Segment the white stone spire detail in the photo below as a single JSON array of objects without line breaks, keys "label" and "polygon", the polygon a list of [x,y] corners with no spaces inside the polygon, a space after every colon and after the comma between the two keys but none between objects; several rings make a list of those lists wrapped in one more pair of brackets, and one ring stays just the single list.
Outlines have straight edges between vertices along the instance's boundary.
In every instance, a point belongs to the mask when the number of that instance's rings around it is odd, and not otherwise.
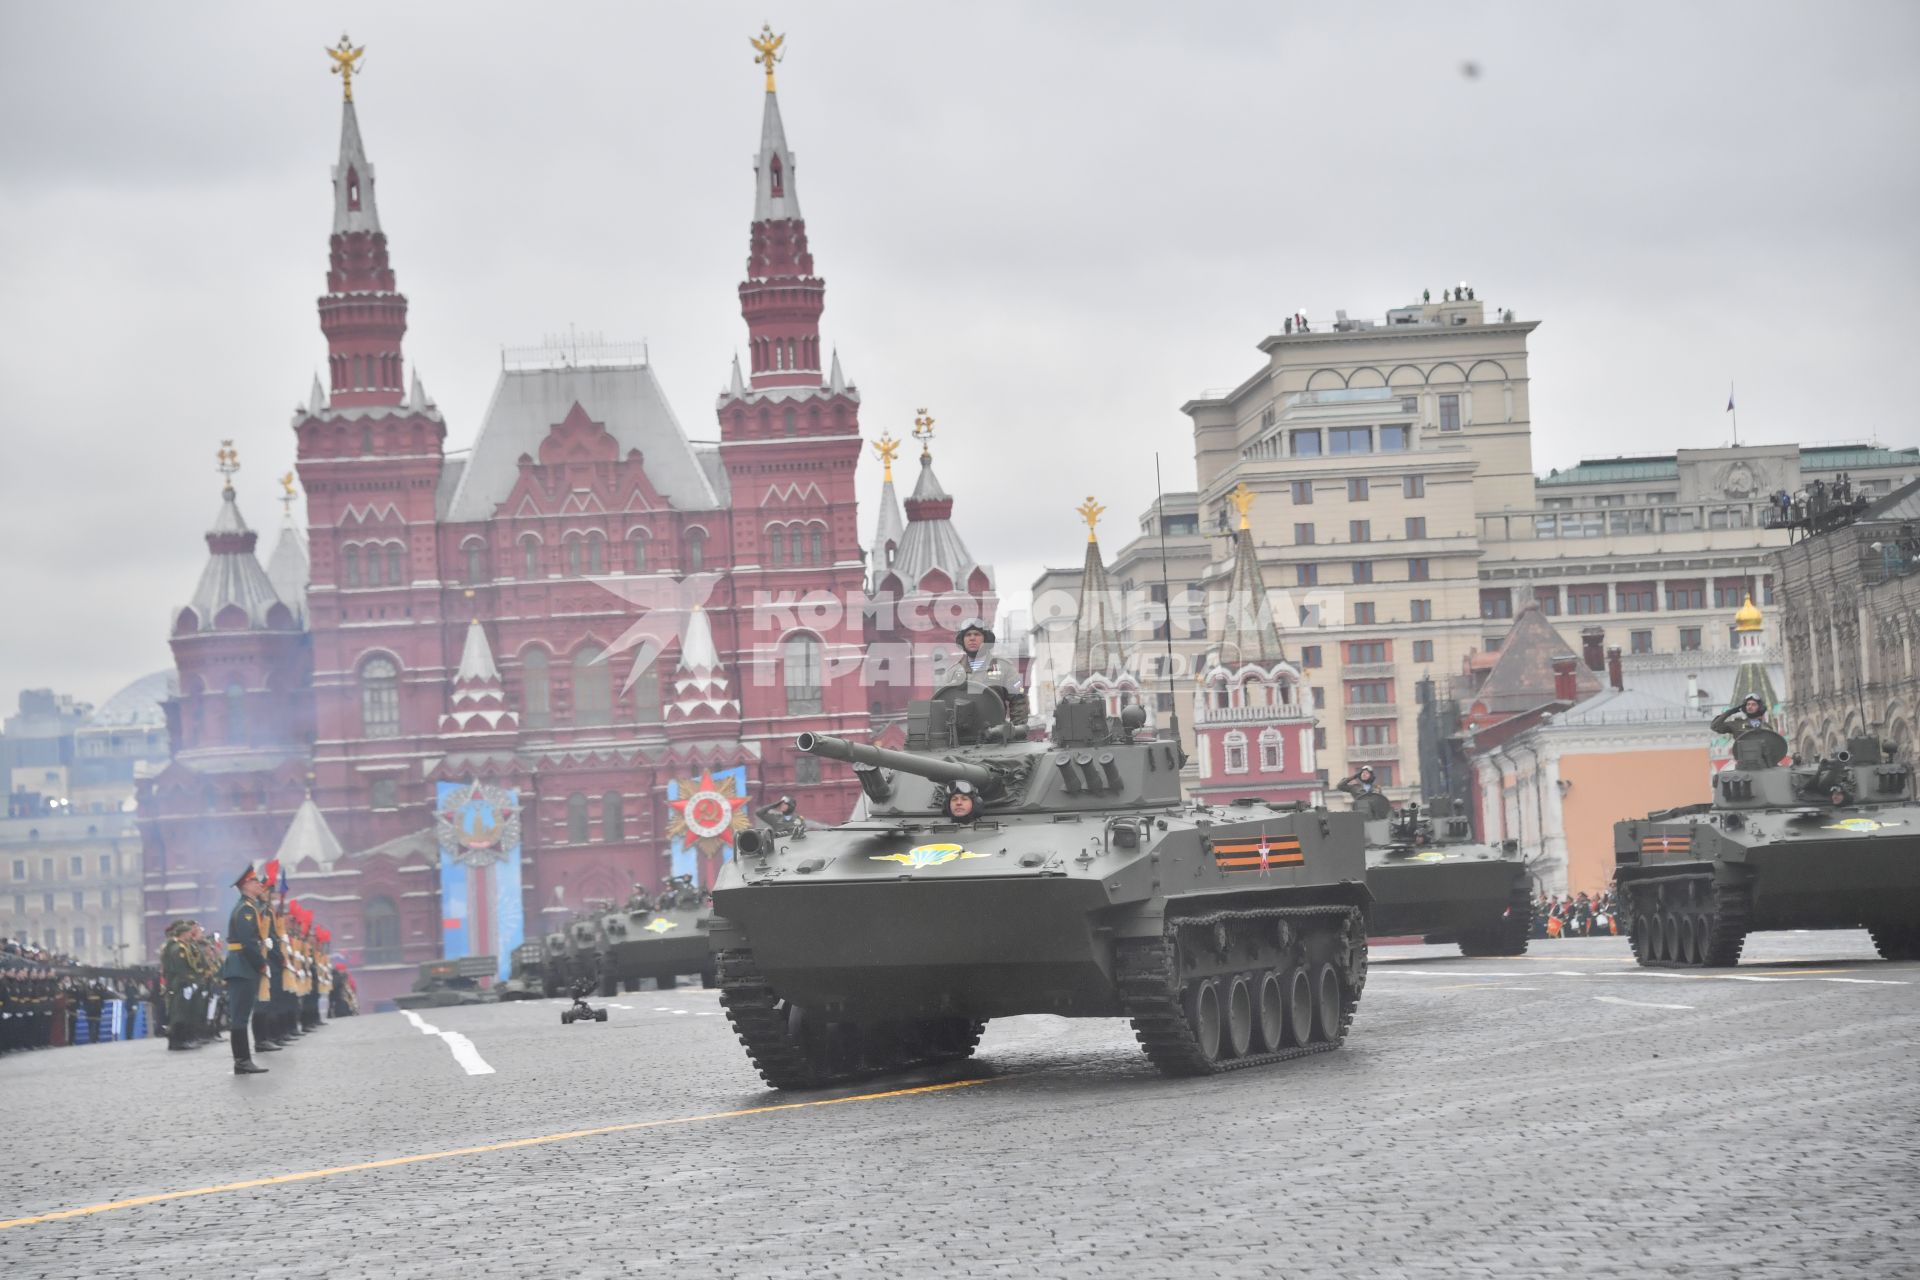
[{"label": "white stone spire detail", "polygon": [[796,159],[787,146],[776,92],[768,91],[765,96],[762,137],[759,153],[755,160],[756,188],[754,220],[802,219],[795,182]]},{"label": "white stone spire detail", "polygon": [[275,856],[288,871],[296,870],[302,861],[311,859],[323,869],[329,869],[342,855],[343,849],[310,793],[297,810]]},{"label": "white stone spire detail", "polygon": [[410,389],[403,407],[414,410],[423,410],[431,407],[432,401],[425,391],[417,365],[412,371]]},{"label": "white stone spire detail", "polygon": [[459,665],[451,683],[448,712],[441,719],[441,734],[482,734],[512,732],[518,729],[518,715],[507,708],[503,682],[482,624],[476,619],[469,624]]},{"label": "white stone spire detail", "polygon": [[733,355],[731,370],[731,377],[727,393],[734,398],[743,398],[747,393],[737,352]]},{"label": "white stone spire detail", "polygon": [[328,400],[316,370],[312,383],[307,408],[310,415],[318,417],[322,415],[328,407]]},{"label": "white stone spire detail", "polygon": [[845,392],[847,384],[843,375],[841,363],[836,348],[833,349],[828,386],[830,391],[837,394]]}]

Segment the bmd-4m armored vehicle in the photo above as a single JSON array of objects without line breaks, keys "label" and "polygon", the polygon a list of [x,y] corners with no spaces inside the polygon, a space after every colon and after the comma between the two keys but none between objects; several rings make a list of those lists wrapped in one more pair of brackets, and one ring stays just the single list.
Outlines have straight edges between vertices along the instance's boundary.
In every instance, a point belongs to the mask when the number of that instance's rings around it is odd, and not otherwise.
[{"label": "bmd-4m armored vehicle", "polygon": [[713,963],[706,933],[710,918],[705,898],[689,876],[673,878],[657,898],[638,887],[624,906],[605,913],[598,922],[601,950],[597,987],[602,998],[639,989],[641,981],[652,979],[657,989],[674,989],[680,975],[698,975],[705,986],[713,986]]},{"label": "bmd-4m armored vehicle", "polygon": [[712,894],[721,1001],[752,1062],[775,1088],[807,1087],[971,1055],[988,1019],[1023,1014],[1129,1018],[1150,1060],[1167,1075],[1201,1075],[1336,1048],[1345,1036],[1366,979],[1367,896],[1362,820],[1353,814],[1251,805],[1201,809],[1182,803],[1177,744],[1142,740],[1143,710],[1129,707],[1116,723],[1099,700],[1063,699],[1054,712],[1051,742],[1027,742],[1010,722],[999,689],[955,686],[910,706],[907,751],[890,751],[806,733],[801,750],[852,763],[864,792],[866,815],[840,826],[779,835],[760,828],[743,833]]},{"label": "bmd-4m armored vehicle", "polygon": [[497,956],[466,956],[421,964],[412,991],[394,997],[394,1004],[402,1010],[494,1002],[498,998],[496,992],[481,985],[482,981],[493,978],[497,971]]},{"label": "bmd-4m armored vehicle", "polygon": [[1355,809],[1365,819],[1368,845],[1366,880],[1373,899],[1370,932],[1375,938],[1418,934],[1429,943],[1456,943],[1465,956],[1507,956],[1524,954],[1529,944],[1533,911],[1533,883],[1526,865],[1509,851],[1472,841],[1470,820],[1463,816],[1433,816],[1412,805],[1396,813],[1377,791],[1356,798]]},{"label": "bmd-4m armored vehicle", "polygon": [[1887,959],[1920,959],[1920,816],[1911,766],[1895,759],[1892,746],[1871,738],[1852,738],[1847,749],[1808,765],[1781,766],[1787,742],[1769,729],[1751,729],[1734,740],[1732,763],[1715,777],[1713,800],[1615,824],[1616,886],[1637,961],[1645,967],[1734,966],[1750,930],[1868,927],[1880,954]]}]

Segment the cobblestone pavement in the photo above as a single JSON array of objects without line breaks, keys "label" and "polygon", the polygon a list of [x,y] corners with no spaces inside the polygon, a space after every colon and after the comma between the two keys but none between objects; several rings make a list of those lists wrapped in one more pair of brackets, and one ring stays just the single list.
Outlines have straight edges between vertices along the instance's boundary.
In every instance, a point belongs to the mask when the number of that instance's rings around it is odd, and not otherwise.
[{"label": "cobblestone pavement", "polygon": [[[270,1076],[234,1079],[222,1047],[175,1055],[151,1041],[0,1059],[0,1220],[374,1162],[433,1157],[0,1227],[0,1271],[13,1278],[236,1272],[261,1276],[719,1275],[724,1276],[1866,1276],[1910,1274],[1920,1142],[1920,966],[1877,962],[1863,933],[1757,934],[1740,969],[1664,976],[1633,968],[1622,938],[1540,943],[1518,960],[1464,959],[1442,947],[1379,947],[1355,1031],[1341,1052],[1207,1081],[1164,1081],[1150,1070],[1122,1022],[1033,1017],[994,1023],[969,1069],[807,1096],[761,1090],[709,992],[688,989],[617,996],[608,1023],[562,1027],[559,1001],[421,1011],[426,1025],[466,1036],[492,1073],[467,1074],[448,1043],[395,1014],[346,1020],[269,1059]],[[611,1127],[608,1131],[461,1155],[443,1152]],[[947,1081],[958,1087],[888,1097],[873,1094]]]}]

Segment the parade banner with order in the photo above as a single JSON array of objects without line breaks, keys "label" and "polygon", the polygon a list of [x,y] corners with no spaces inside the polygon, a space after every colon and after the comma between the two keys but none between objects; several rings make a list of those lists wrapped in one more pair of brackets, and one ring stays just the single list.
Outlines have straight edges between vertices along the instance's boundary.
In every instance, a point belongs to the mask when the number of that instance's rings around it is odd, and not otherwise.
[{"label": "parade banner with order", "polygon": [[436,831],[439,848],[443,939],[442,956],[449,959],[480,955],[498,957],[498,979],[507,978],[513,949],[524,940],[520,807],[518,790],[474,782],[437,784]]}]

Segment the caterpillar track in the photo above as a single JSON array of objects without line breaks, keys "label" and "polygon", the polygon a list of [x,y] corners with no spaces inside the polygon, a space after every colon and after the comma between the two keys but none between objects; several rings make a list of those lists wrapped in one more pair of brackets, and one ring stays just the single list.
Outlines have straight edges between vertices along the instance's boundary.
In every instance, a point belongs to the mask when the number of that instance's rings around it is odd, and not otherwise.
[{"label": "caterpillar track", "polygon": [[1530,942],[1533,919],[1534,901],[1530,879],[1522,878],[1516,884],[1511,894],[1506,912],[1497,922],[1460,935],[1458,945],[1462,955],[1470,957],[1515,956],[1525,954]]},{"label": "caterpillar track", "polygon": [[[1168,918],[1162,938],[1123,941],[1116,948],[1116,976],[1123,1009],[1148,1057],[1165,1076],[1190,1077],[1260,1066],[1339,1048],[1355,1015],[1367,972],[1366,924],[1361,912],[1348,906],[1229,910]],[[1330,991],[1322,985],[1329,970],[1335,985]],[[1244,1015],[1238,1006],[1243,989],[1248,999]],[[1207,988],[1213,988],[1213,1013],[1209,1014]],[[1278,985],[1277,1000],[1267,983]]]},{"label": "caterpillar track", "polygon": [[1630,890],[1629,937],[1635,959],[1642,967],[1659,968],[1731,967],[1738,963],[1750,925],[1750,891],[1744,884],[1716,883],[1710,871],[1639,881]]},{"label": "caterpillar track", "polygon": [[721,1004],[737,1037],[764,1081],[776,1090],[816,1088],[971,1057],[986,1024],[961,1017],[809,1025],[807,1014],[776,995],[761,976],[750,951],[728,950],[717,955],[717,973]]}]

